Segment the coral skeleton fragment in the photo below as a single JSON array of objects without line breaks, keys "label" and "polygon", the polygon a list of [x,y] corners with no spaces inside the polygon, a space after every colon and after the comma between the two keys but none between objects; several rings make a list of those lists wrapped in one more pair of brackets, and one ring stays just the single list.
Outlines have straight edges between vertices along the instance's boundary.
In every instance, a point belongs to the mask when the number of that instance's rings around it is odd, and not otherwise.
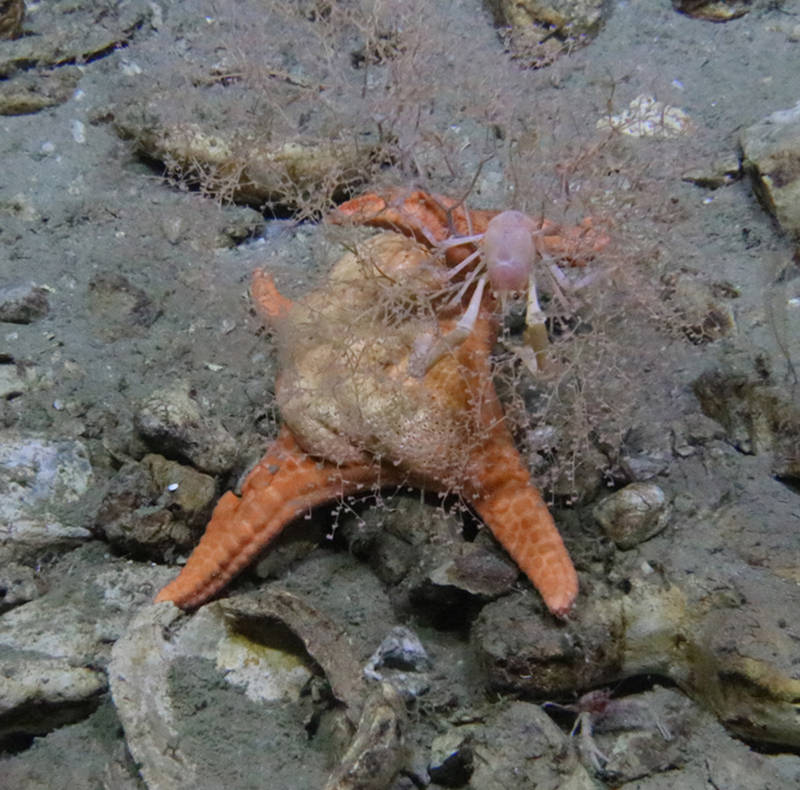
[{"label": "coral skeleton fragment", "polygon": [[243,483],[241,498],[228,491],[220,500],[205,533],[178,577],[159,592],[156,601],[171,601],[184,608],[196,607],[218,592],[292,520],[319,504],[386,486],[413,485],[430,491],[459,494],[477,513],[539,591],[551,612],[562,617],[569,613],[578,591],[577,575],[556,526],[514,443],[492,381],[490,353],[498,331],[495,308],[505,292],[533,286],[533,263],[535,258],[587,258],[606,243],[589,222],[569,230],[513,212],[468,211],[454,200],[417,191],[395,191],[382,196],[370,193],[341,205],[329,219],[336,223],[368,224],[387,230],[350,249],[334,266],[324,286],[295,303],[279,293],[269,273],[255,271],[251,291],[257,307],[276,333],[281,366],[275,389],[283,425],[277,438]]}]

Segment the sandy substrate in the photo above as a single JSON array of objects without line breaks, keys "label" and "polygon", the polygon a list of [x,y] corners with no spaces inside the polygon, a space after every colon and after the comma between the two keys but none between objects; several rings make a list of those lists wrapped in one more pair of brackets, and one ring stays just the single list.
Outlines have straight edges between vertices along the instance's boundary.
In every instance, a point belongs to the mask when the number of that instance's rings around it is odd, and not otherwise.
[{"label": "sandy substrate", "polygon": [[[0,785],[12,787],[471,787],[778,788],[800,786],[800,527],[799,470],[800,273],[795,243],[760,206],[738,165],[741,130],[800,100],[799,4],[756,7],[724,24],[693,19],[656,0],[621,2],[601,10],[606,22],[586,41],[539,70],[512,54],[479,0],[379,5],[341,3],[339,22],[318,3],[288,2],[276,11],[258,3],[30,3],[22,39],[0,42],[1,88],[43,108],[0,118],[0,386],[2,493],[0,512]],[[571,621],[557,624],[485,529],[412,493],[318,513],[289,529],[281,547],[233,584],[244,597],[228,611],[218,602],[178,621],[149,604],[199,537],[215,495],[233,487],[278,430],[273,388],[279,358],[247,296],[251,272],[261,266],[295,299],[319,284],[349,238],[315,220],[342,195],[342,182],[356,190],[402,183],[466,198],[471,207],[517,208],[570,225],[592,215],[612,240],[563,325],[582,330],[552,338],[565,362],[563,381],[535,378],[508,355],[522,328],[511,317],[498,387],[581,577],[581,592]],[[658,487],[665,502],[657,536],[612,542],[592,512],[609,493],[645,481]],[[575,713],[539,705],[548,700],[568,705],[595,688],[627,701],[610,733],[596,715],[596,747],[570,734]],[[408,628],[428,658],[415,654],[387,692],[361,672],[397,626]],[[355,767],[352,783],[340,773],[362,708],[375,718],[359,747],[384,770]],[[257,596],[262,591],[288,590],[307,614],[283,617]],[[196,162],[230,145],[235,166],[192,179]],[[319,646],[319,629],[344,634],[348,656]],[[475,553],[487,578],[450,570]],[[629,103],[657,107],[645,134]],[[178,503],[165,484],[177,476],[194,497]],[[151,426],[168,409],[176,409],[166,432]],[[241,189],[242,167],[260,185]]]}]

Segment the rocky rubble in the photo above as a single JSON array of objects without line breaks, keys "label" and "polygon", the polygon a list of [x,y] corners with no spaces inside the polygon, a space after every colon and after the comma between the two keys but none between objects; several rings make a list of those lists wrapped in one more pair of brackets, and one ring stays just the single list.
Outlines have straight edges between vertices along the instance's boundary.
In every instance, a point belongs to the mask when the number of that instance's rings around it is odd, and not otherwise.
[{"label": "rocky rubble", "polygon": [[[465,2],[376,5],[370,18],[351,17],[357,4],[293,3],[264,27],[265,4],[243,1],[222,15],[219,4],[29,2],[24,20],[0,40],[0,494],[0,786],[32,788],[308,788],[569,788],[792,787],[800,783],[798,561],[798,284],[796,250],[796,5],[696,3],[544,6]],[[564,293],[552,331],[563,345],[593,336],[580,367],[504,382],[510,409],[543,409],[542,421],[518,432],[534,472],[555,481],[546,494],[580,575],[581,593],[571,618],[558,623],[484,528],[455,501],[428,500],[417,491],[382,492],[304,517],[219,599],[190,614],[151,602],[195,541],[215,500],[262,451],[278,422],[271,398],[277,359],[246,294],[251,270],[266,266],[293,296],[304,294],[348,238],[307,220],[347,188],[373,178],[466,195],[470,206],[508,205],[569,220],[590,214],[609,228],[612,286],[596,280],[585,298],[603,312],[599,321],[573,293]],[[297,31],[316,31],[315,45],[297,46]],[[637,304],[653,315],[658,328],[638,322]],[[258,206],[218,206],[223,198]]]}]

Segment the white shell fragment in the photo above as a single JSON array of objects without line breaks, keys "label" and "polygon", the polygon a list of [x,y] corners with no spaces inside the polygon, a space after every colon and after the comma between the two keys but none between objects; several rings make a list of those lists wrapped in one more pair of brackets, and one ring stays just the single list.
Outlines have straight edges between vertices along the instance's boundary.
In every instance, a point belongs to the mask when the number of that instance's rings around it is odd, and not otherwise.
[{"label": "white shell fragment", "polygon": [[630,102],[628,109],[619,114],[597,120],[596,129],[611,129],[633,137],[646,137],[669,138],[685,134],[691,130],[692,124],[688,114],[682,109],[665,104],[646,94],[641,94]]},{"label": "white shell fragment", "polygon": [[82,121],[76,119],[71,122],[71,131],[74,141],[79,144],[82,144],[86,142],[86,131],[85,126]]}]

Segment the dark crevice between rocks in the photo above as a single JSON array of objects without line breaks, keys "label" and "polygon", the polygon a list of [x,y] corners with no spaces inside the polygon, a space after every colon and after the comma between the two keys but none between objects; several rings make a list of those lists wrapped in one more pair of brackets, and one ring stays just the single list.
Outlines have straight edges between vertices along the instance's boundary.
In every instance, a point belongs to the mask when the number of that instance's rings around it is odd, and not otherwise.
[{"label": "dark crevice between rocks", "polygon": [[[144,26],[145,22],[141,21],[129,29],[124,31],[119,38],[95,50],[78,54],[48,62],[37,59],[19,59],[9,63],[13,68],[9,70],[0,71],[0,82],[7,80],[20,72],[31,71],[37,69],[50,70],[66,66],[86,65],[108,57],[118,50],[128,48],[136,33]],[[21,38],[31,38],[42,35],[32,31],[23,31]]]},{"label": "dark crevice between rocks", "polygon": [[102,59],[112,54],[117,50],[126,48],[130,45],[128,40],[124,38],[113,42],[93,52],[75,55],[49,63],[43,63],[37,60],[19,60],[14,62],[15,70],[9,73],[0,73],[0,81],[6,80],[21,72],[26,72],[41,68],[48,71],[66,66],[85,65]]},{"label": "dark crevice between rocks", "polygon": [[62,703],[35,703],[19,711],[15,711],[0,721],[0,756],[18,754],[30,748],[36,739],[65,726],[82,721],[92,715],[98,708],[104,697],[102,693],[87,699]]},{"label": "dark crevice between rocks", "polygon": [[[208,175],[202,172],[177,177],[163,160],[144,151],[134,143],[133,154],[136,160],[147,168],[166,185],[194,194],[198,194],[221,203],[252,208],[259,212],[265,220],[293,220],[302,225],[310,220],[298,206],[298,200],[301,202],[310,196],[301,193],[297,198],[287,194],[278,194],[266,199],[250,199],[241,197],[223,198],[210,193],[207,187]],[[337,206],[360,194],[367,181],[366,177],[338,187],[331,196],[332,206]],[[246,237],[236,240],[235,247],[251,241],[260,234],[252,234]],[[323,219],[321,214],[310,219],[315,223]]]}]

